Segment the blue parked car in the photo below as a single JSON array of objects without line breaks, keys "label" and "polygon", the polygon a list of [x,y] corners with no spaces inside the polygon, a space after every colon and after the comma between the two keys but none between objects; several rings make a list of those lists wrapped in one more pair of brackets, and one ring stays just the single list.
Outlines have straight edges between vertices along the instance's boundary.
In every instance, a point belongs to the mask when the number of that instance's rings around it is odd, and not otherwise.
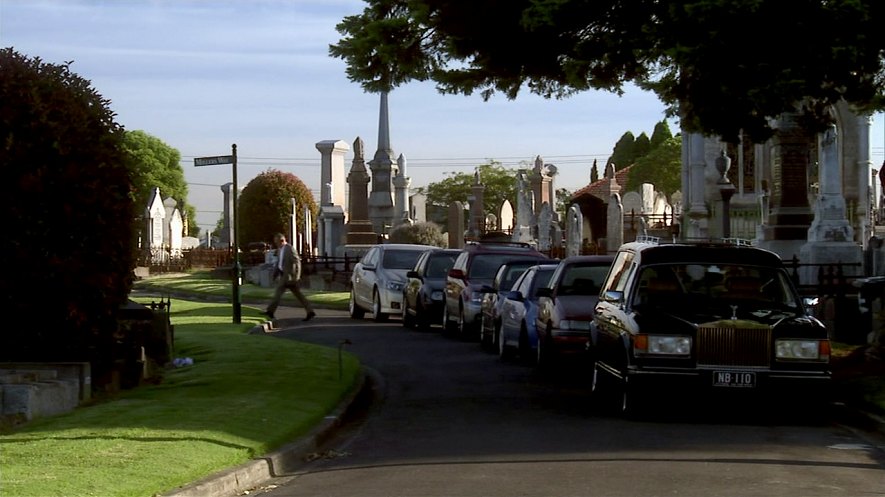
[{"label": "blue parked car", "polygon": [[537,318],[538,304],[537,290],[548,285],[551,277],[558,264],[540,264],[528,268],[514,284],[511,291],[507,293],[502,304],[500,314],[501,319],[500,334],[498,342],[499,355],[504,360],[511,359],[516,353],[523,362],[532,363],[536,357],[536,352],[538,337],[535,323]]}]

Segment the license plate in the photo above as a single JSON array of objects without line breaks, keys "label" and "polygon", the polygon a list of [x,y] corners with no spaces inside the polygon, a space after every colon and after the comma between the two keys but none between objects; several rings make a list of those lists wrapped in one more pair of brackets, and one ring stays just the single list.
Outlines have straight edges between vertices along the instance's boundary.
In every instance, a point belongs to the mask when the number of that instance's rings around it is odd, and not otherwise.
[{"label": "license plate", "polygon": [[713,371],[713,387],[720,387],[747,388],[754,388],[756,385],[756,378],[755,373],[751,372],[723,371]]}]

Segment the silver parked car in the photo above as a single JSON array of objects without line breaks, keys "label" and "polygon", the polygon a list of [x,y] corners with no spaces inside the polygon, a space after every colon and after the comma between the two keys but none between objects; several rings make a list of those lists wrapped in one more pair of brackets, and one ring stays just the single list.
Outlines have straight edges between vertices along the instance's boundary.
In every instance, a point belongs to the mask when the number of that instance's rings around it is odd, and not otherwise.
[{"label": "silver parked car", "polygon": [[372,247],[354,267],[351,278],[351,291],[349,305],[350,316],[355,319],[361,319],[366,311],[372,312],[375,321],[385,321],[390,313],[401,315],[403,290],[407,280],[406,273],[414,267],[419,257],[425,252],[436,247],[413,244],[380,244]]}]

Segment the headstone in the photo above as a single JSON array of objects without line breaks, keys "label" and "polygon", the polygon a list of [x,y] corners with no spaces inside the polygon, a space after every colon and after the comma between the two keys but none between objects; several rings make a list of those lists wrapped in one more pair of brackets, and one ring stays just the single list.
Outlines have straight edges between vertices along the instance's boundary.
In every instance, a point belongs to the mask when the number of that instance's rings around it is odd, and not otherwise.
[{"label": "headstone", "polygon": [[771,180],[768,204],[770,216],[761,233],[763,239],[757,244],[761,247],[776,252],[784,259],[788,259],[797,254],[807,240],[809,226],[813,217],[808,198],[808,187],[807,172],[811,165],[809,150],[813,150],[814,146],[812,138],[798,120],[798,115],[787,113],[780,116],[776,123],[777,128],[771,141],[770,158],[770,176]]},{"label": "headstone", "polygon": [[509,200],[504,200],[500,210],[500,216],[499,229],[508,233],[512,233],[514,229],[514,213],[512,205]]},{"label": "headstone", "polygon": [[[346,228],[346,242],[348,246],[369,246],[375,244],[377,240],[377,236],[368,217],[368,186],[370,179],[365,166],[363,140],[358,136],[353,143],[354,156],[350,172],[347,177],[349,188],[348,217]],[[360,252],[347,250],[347,254]]]},{"label": "headstone", "polygon": [[159,188],[154,188],[145,212],[146,220],[146,230],[147,248],[153,252],[162,249],[163,245],[166,211],[161,196]]},{"label": "headstone", "polygon": [[581,255],[583,240],[583,217],[579,204],[573,204],[569,209],[566,216],[566,257]]},{"label": "headstone", "polygon": [[646,214],[653,213],[655,196],[655,189],[653,184],[647,183],[640,184],[641,208],[641,213]]},{"label": "headstone", "polygon": [[498,219],[496,215],[492,213],[488,213],[485,217],[485,231],[498,231],[499,229],[498,223]]},{"label": "headstone", "polygon": [[404,155],[400,154],[397,160],[398,172],[393,181],[395,189],[395,210],[397,214],[397,218],[394,224],[400,224],[404,223],[411,224],[410,215],[410,210],[408,200],[409,188],[411,181],[406,172],[407,162]]},{"label": "headstone", "polygon": [[425,193],[421,192],[413,194],[409,197],[410,213],[410,217],[414,222],[419,223],[426,222],[427,219],[426,214],[426,209],[427,197]]},{"label": "headstone", "polygon": [[550,251],[552,242],[551,239],[551,229],[553,220],[552,209],[549,203],[545,202],[541,206],[538,218],[539,218],[538,227],[538,249],[542,251]]},{"label": "headstone", "polygon": [[[842,168],[839,160],[838,151],[837,133],[835,125],[831,125],[819,138],[819,174],[820,192],[814,207],[815,218],[807,232],[807,243],[803,245],[800,251],[800,260],[805,264],[838,263],[860,263],[863,257],[862,249],[854,240],[853,229],[848,221],[845,200],[842,194]],[[817,284],[817,267],[807,266],[801,270],[801,281],[805,284]],[[851,276],[857,275],[857,268],[849,267],[844,269],[844,274]]]},{"label": "headstone", "polygon": [[621,202],[622,202],[623,210],[628,216],[632,214],[639,215],[644,212],[642,199],[639,193],[631,191],[623,194]]},{"label": "headstone", "polygon": [[317,227],[317,251],[319,255],[334,256],[338,253],[338,247],[346,243],[345,233],[345,215],[344,210],[345,198],[343,185],[345,181],[344,170],[344,155],[350,148],[346,142],[339,140],[327,140],[318,142],[315,146],[321,152],[321,199]]},{"label": "headstone", "polygon": [[464,247],[464,234],[465,230],[464,219],[464,205],[460,201],[456,201],[449,204],[448,227],[448,248],[460,249]]},{"label": "headstone", "polygon": [[528,172],[523,169],[518,171],[516,176],[517,186],[517,211],[515,228],[512,235],[513,241],[519,242],[530,243],[533,239],[531,232],[531,227],[533,223],[534,211],[532,190]]},{"label": "headstone", "polygon": [[623,207],[619,193],[613,193],[609,199],[607,213],[607,223],[606,248],[609,253],[615,253],[623,243],[624,237]]}]

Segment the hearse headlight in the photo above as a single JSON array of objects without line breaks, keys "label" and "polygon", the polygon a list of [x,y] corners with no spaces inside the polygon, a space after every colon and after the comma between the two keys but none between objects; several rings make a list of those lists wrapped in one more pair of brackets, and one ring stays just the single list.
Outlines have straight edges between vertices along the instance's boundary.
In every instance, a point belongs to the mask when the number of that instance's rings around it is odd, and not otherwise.
[{"label": "hearse headlight", "polygon": [[562,330],[589,331],[591,323],[590,321],[576,320],[561,320],[558,327]]},{"label": "hearse headlight", "polygon": [[691,337],[687,336],[661,335],[647,335],[641,334],[634,337],[634,354],[643,355],[689,356],[691,352]]},{"label": "hearse headlight", "polygon": [[824,361],[829,359],[830,351],[829,340],[800,339],[778,339],[775,344],[775,351],[777,360],[801,360]]}]

